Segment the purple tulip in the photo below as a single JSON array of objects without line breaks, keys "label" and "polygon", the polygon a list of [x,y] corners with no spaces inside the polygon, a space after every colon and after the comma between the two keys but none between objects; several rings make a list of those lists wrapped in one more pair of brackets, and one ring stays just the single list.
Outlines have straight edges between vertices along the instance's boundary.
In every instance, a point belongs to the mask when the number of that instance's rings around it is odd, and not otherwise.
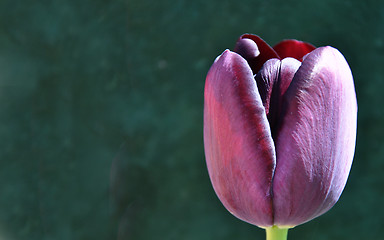
[{"label": "purple tulip", "polygon": [[329,46],[316,48],[310,44],[294,40],[285,40],[272,48],[258,36],[247,34],[240,37],[234,51],[226,50],[215,60],[206,77],[204,112],[204,143],[207,166],[212,184],[217,195],[227,210],[243,221],[265,228],[276,226],[280,228],[288,228],[301,224],[321,215],[330,209],[338,200],[345,186],[351,166],[355,149],[357,114],[357,104],[352,74],[346,60],[338,50]]}]

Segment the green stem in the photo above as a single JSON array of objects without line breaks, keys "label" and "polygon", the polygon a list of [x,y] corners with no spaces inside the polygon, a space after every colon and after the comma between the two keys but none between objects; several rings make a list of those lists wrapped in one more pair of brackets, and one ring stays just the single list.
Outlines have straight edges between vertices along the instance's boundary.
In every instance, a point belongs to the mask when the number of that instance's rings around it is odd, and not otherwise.
[{"label": "green stem", "polygon": [[274,225],[274,226],[266,228],[266,240],[287,240],[288,228],[280,228]]}]

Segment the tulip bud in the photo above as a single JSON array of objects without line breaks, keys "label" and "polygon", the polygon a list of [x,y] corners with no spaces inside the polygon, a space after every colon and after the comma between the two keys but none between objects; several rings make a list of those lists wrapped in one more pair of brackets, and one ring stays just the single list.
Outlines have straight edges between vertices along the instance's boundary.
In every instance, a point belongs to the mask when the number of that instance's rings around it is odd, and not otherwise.
[{"label": "tulip bud", "polygon": [[310,44],[294,40],[285,40],[272,48],[258,36],[247,34],[240,37],[233,52],[227,49],[215,61],[206,76],[204,110],[204,144],[207,167],[214,190],[226,209],[241,220],[266,229],[285,229],[304,223],[325,213],[337,202],[345,186],[352,163],[355,147],[357,116],[357,104],[352,74],[347,62],[339,51],[329,46],[316,48]]}]

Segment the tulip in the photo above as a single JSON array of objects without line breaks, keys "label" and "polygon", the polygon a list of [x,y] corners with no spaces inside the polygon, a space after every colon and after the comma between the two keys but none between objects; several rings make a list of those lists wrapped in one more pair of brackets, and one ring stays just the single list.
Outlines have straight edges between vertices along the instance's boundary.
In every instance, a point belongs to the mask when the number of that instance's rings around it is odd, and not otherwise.
[{"label": "tulip", "polygon": [[354,155],[357,123],[357,104],[352,74],[347,62],[338,50],[329,46],[316,48],[310,44],[295,40],[285,40],[272,48],[256,35],[247,34],[240,37],[236,44],[234,52],[226,50],[215,60],[206,77],[204,100],[204,144],[207,167],[213,187],[218,197],[227,210],[241,220],[266,229],[268,239],[286,239],[288,229],[311,220],[327,212],[338,200],[346,184]]}]

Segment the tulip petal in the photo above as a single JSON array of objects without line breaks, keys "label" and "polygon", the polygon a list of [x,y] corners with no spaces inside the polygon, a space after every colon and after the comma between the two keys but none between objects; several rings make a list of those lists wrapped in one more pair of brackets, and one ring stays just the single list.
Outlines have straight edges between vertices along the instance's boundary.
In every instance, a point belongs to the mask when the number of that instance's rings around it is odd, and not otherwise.
[{"label": "tulip petal", "polygon": [[[234,51],[238,53],[244,57],[247,61],[253,72],[253,74],[257,74],[258,72],[266,61],[272,58],[278,58],[279,60],[279,57],[273,48],[270,46],[262,39],[256,35],[250,34],[245,34],[241,36],[240,37],[235,47]],[[256,47],[259,51],[257,55],[251,56],[253,55],[248,53],[249,51],[254,52],[254,47],[250,47],[250,44],[248,44],[248,48],[243,48],[244,45],[241,43],[244,39],[248,39],[253,41],[255,43]]]},{"label": "tulip petal", "polygon": [[272,226],[273,222],[271,191],[272,176],[275,168],[275,150],[264,108],[254,80],[252,72],[245,59],[236,53],[226,50],[221,56],[217,58],[208,73],[206,80],[204,110],[204,142],[207,166],[214,189],[224,206],[235,216],[245,221],[258,226]]},{"label": "tulip petal", "polygon": [[286,40],[282,41],[273,47],[273,48],[282,59],[284,58],[291,57],[296,59],[300,61],[302,61],[303,57],[307,54],[314,50],[315,48],[314,46],[308,43],[292,39],[288,39],[290,40]]},{"label": "tulip petal", "polygon": [[282,226],[294,226],[308,221],[328,211],[338,200],[345,185],[353,159],[356,134],[357,106],[352,74],[346,61],[339,51],[331,47],[321,47],[307,55],[294,77],[286,93],[284,102],[288,104],[283,109],[282,120],[276,141],[277,163],[273,181],[274,224]]}]

